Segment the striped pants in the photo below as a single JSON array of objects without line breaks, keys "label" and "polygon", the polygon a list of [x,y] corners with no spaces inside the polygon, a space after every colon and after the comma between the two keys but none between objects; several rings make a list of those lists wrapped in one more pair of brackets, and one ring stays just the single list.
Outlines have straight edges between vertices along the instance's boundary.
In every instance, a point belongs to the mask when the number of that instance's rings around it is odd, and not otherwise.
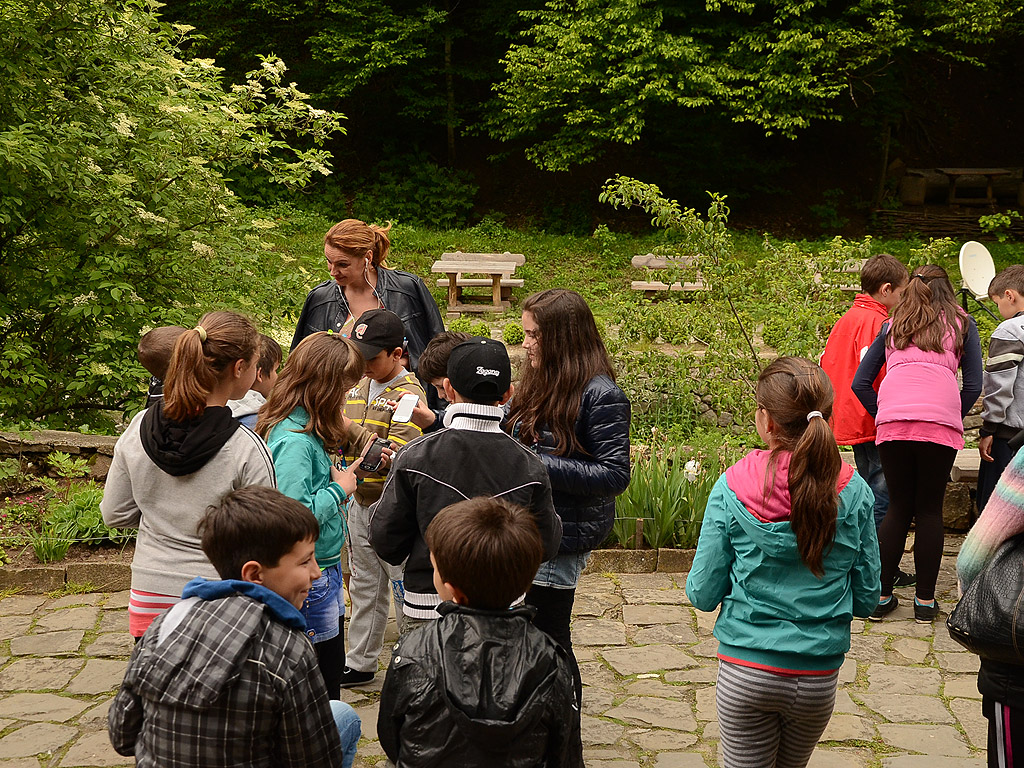
[{"label": "striped pants", "polygon": [[723,768],[802,768],[806,765],[829,721],[834,707],[839,671],[824,675],[785,676],[720,660],[716,691],[716,702],[721,734]]},{"label": "striped pants", "polygon": [[983,700],[983,713],[988,721],[987,765],[991,768],[1014,768],[1014,747],[1019,753],[1024,747],[1024,717],[1021,716],[1022,710],[1010,707],[985,696]]}]

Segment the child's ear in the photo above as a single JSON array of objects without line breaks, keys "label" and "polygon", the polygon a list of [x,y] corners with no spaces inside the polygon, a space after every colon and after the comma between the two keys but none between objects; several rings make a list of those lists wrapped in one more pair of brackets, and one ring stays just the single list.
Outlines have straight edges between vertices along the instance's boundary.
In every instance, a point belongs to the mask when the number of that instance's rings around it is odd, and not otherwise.
[{"label": "child's ear", "polygon": [[241,572],[241,580],[258,584],[263,584],[263,570],[262,566],[259,562],[251,560],[242,565]]},{"label": "child's ear", "polygon": [[505,394],[499,399],[498,404],[500,406],[502,406],[509,401],[512,397],[514,393],[514,385],[510,383],[509,388]]},{"label": "child's ear", "polygon": [[449,378],[445,377],[443,380],[442,385],[443,390],[449,403],[456,403],[456,394],[454,389],[452,386]]},{"label": "child's ear", "polygon": [[444,582],[445,587],[452,593],[452,601],[459,605],[468,606],[468,600],[465,593],[457,586],[448,582]]},{"label": "child's ear", "polygon": [[262,383],[265,377],[261,369],[257,367],[255,381],[255,383]]}]

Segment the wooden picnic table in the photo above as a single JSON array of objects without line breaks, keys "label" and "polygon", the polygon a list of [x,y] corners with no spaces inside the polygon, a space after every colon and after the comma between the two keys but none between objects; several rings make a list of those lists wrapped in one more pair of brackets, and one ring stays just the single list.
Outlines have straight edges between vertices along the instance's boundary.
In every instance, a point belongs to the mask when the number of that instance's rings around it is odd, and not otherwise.
[{"label": "wooden picnic table", "polygon": [[[434,262],[431,269],[432,273],[442,273],[448,276],[448,312],[501,312],[509,307],[510,303],[502,298],[502,290],[501,281],[511,277],[517,266],[516,261],[494,261],[490,260],[472,261],[461,259],[442,259]],[[459,283],[459,276],[466,273],[487,275],[491,281],[491,303],[468,303],[469,296],[464,296],[463,287]]]},{"label": "wooden picnic table", "polygon": [[[994,204],[996,199],[993,193],[993,178],[1000,176],[1007,176],[1011,174],[1010,169],[1000,168],[936,168],[938,172],[947,176],[949,182],[948,195],[948,205],[960,204],[983,203]],[[959,179],[967,176],[982,176],[986,178],[986,194],[985,198],[975,197],[962,198],[956,196],[957,184]]]}]

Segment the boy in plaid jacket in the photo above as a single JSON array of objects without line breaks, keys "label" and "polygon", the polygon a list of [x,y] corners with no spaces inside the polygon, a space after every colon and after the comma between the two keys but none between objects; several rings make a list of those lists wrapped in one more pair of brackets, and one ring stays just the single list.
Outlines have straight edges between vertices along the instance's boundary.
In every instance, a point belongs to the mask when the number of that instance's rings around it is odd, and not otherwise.
[{"label": "boy in plaid jacket", "polygon": [[230,766],[303,766],[307,768],[350,768],[360,733],[359,718],[347,703],[329,701],[313,647],[305,635],[305,622],[299,609],[319,572],[313,552],[319,526],[308,508],[273,489],[253,486],[232,492],[200,522],[202,549],[224,580],[195,579],[185,587],[182,601],[156,619],[136,646],[120,689],[109,710],[107,730],[117,753],[135,757],[137,766],[226,768]]}]

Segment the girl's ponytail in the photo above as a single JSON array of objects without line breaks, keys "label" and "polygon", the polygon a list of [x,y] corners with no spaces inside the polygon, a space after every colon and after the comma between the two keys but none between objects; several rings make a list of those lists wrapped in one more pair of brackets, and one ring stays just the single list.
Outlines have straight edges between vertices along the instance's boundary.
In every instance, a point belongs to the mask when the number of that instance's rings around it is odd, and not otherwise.
[{"label": "girl's ponytail", "polygon": [[258,333],[252,321],[240,314],[228,311],[206,313],[196,327],[183,333],[175,344],[164,385],[164,415],[171,421],[183,421],[200,416],[205,408],[208,395],[237,360],[253,360],[258,346]]},{"label": "girl's ponytail", "polygon": [[790,522],[802,561],[818,578],[824,574],[823,558],[835,537],[838,512],[837,483],[842,463],[834,436],[828,422],[832,412],[834,395],[829,379],[819,366],[804,358],[782,357],[770,364],[759,376],[757,387],[757,402],[767,411],[775,426],[776,448],[791,451],[788,481],[791,500]]}]

